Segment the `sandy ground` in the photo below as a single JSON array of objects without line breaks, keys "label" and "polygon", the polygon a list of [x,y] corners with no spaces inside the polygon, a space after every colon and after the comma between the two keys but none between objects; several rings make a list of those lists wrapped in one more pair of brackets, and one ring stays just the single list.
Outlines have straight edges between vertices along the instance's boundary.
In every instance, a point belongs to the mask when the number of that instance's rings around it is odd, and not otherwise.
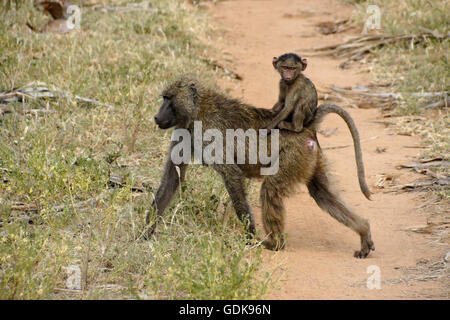
[{"label": "sandy ground", "polygon": [[[416,137],[396,135],[394,130],[373,121],[382,117],[377,109],[347,109],[355,120],[360,132],[368,182],[374,192],[373,201],[366,200],[360,191],[357,179],[353,147],[325,151],[342,197],[361,215],[369,219],[376,250],[366,259],[360,260],[353,258],[353,251],[359,249],[359,236],[320,210],[302,185],[297,193],[286,201],[287,216],[286,220],[287,248],[280,252],[264,251],[267,269],[274,270],[274,276],[279,277],[276,288],[267,295],[266,299],[388,299],[449,298],[448,283],[433,281],[406,281],[405,268],[413,267],[422,259],[441,259],[449,249],[446,245],[433,245],[432,236],[406,231],[411,227],[425,225],[427,216],[416,209],[420,204],[417,193],[391,194],[373,187],[379,174],[396,174],[398,183],[413,181],[421,177],[410,172],[396,169],[396,165],[411,162],[419,156],[421,150],[404,147],[421,144]],[[271,107],[276,100],[278,91],[278,76],[271,66],[272,57],[288,52],[296,52],[307,58],[309,63],[305,74],[315,83],[316,87],[324,89],[333,84],[343,87],[369,83],[374,80],[371,74],[357,66],[344,70],[337,67],[344,61],[326,57],[313,57],[303,53],[304,49],[341,42],[358,31],[354,30],[327,36],[318,33],[314,23],[351,17],[352,8],[336,0],[279,0],[274,1],[227,1],[208,6],[209,13],[219,30],[225,30],[213,40],[219,51],[223,62],[233,66],[233,70],[243,76],[243,81],[222,80],[221,85],[229,90],[233,96],[260,107]],[[322,125],[322,129],[339,128],[331,137],[318,136],[322,147],[351,144],[351,136],[343,120],[335,115],[329,115]],[[380,269],[381,288],[368,290],[366,280],[373,274],[366,271],[369,266],[376,266]],[[260,208],[254,207],[258,228],[262,230]],[[375,151],[377,147],[387,147],[387,152],[379,153]]]}]

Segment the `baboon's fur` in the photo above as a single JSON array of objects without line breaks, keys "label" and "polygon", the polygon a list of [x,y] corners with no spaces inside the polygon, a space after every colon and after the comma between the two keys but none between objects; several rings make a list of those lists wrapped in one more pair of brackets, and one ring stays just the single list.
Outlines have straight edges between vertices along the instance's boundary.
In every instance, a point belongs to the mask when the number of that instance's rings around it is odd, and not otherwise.
[{"label": "baboon's fur", "polygon": [[[267,248],[275,250],[283,248],[285,244],[283,233],[285,212],[283,201],[292,191],[295,184],[305,183],[311,195],[320,207],[333,217],[359,234],[361,238],[361,250],[355,252],[355,257],[364,258],[374,249],[368,221],[358,215],[343,202],[335,191],[330,186],[325,158],[317,142],[315,132],[324,115],[331,112],[337,113],[343,117],[352,132],[356,150],[360,148],[357,131],[349,115],[340,107],[332,105],[323,105],[318,108],[313,122],[300,133],[284,130],[280,131],[279,148],[279,170],[275,175],[260,176],[261,164],[214,164],[210,166],[221,175],[238,216],[247,228],[249,237],[254,235],[255,227],[250,205],[247,201],[244,178],[263,178],[260,195],[263,223],[268,238],[263,242]],[[257,108],[229,97],[206,86],[192,76],[183,76],[170,83],[163,92],[164,102],[155,118],[156,123],[163,129],[172,127],[188,129],[193,137],[193,121],[202,121],[203,130],[219,129],[225,137],[225,129],[256,129],[263,128],[272,121],[273,115],[270,110]],[[162,179],[153,206],[157,210],[158,218],[162,215],[176,190],[180,181],[184,180],[186,165],[180,165],[180,178],[170,157],[173,143],[170,148]],[[156,222],[148,229],[147,237],[151,235],[155,228]],[[366,186],[363,174],[361,186]],[[150,223],[150,213],[147,217],[147,223]],[[249,144],[246,142],[246,152]],[[270,147],[270,134],[268,143]]]}]

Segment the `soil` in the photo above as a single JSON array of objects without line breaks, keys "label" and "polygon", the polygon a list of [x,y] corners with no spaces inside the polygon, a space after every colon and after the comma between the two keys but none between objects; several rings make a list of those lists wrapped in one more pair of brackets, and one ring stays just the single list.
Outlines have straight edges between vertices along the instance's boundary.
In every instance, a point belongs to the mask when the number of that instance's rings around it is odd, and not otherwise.
[{"label": "soil", "polygon": [[[444,256],[449,249],[448,245],[433,245],[433,235],[410,232],[414,227],[427,225],[427,214],[417,209],[424,201],[424,193],[389,193],[374,187],[381,174],[393,175],[397,184],[407,183],[424,177],[406,170],[395,169],[397,165],[416,161],[422,150],[404,147],[420,145],[418,137],[397,135],[395,129],[376,122],[383,117],[378,109],[355,109],[347,108],[357,124],[361,137],[367,180],[373,192],[373,201],[368,201],[360,191],[357,178],[353,147],[325,150],[336,185],[343,199],[361,215],[369,219],[376,250],[365,259],[355,259],[352,252],[360,247],[359,236],[319,209],[302,185],[297,193],[285,201],[287,211],[286,222],[287,246],[285,250],[277,252],[263,250],[267,270],[275,270],[272,276],[279,278],[274,289],[267,294],[266,299],[404,299],[449,298],[448,284],[441,281],[417,281],[407,271],[426,261],[436,261]],[[221,1],[207,6],[211,19],[221,31],[213,40],[222,62],[231,66],[235,72],[243,77],[242,81],[226,79],[220,80],[220,85],[232,95],[256,106],[271,108],[277,98],[279,77],[272,67],[272,57],[289,52],[297,52],[308,59],[308,67],[305,73],[319,89],[325,89],[334,84],[341,87],[372,83],[375,79],[366,66],[353,65],[348,69],[343,70],[338,67],[344,60],[320,56],[309,56],[305,49],[339,43],[361,31],[355,29],[331,35],[322,35],[314,24],[320,22],[337,20],[352,17],[352,6],[336,0],[273,1]],[[321,129],[338,129],[330,136],[319,135],[320,145],[324,147],[352,144],[351,136],[343,120],[335,115],[328,115]],[[379,267],[381,283],[380,289],[368,289],[367,282],[372,273],[367,271],[369,266]],[[260,207],[254,206],[258,229],[262,230]],[[387,148],[385,152],[376,152],[377,147]]]}]

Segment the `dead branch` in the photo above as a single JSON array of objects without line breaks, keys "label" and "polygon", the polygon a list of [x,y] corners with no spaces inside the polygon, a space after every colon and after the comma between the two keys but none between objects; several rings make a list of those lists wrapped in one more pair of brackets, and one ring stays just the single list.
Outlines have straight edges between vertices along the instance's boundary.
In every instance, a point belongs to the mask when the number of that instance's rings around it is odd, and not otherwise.
[{"label": "dead branch", "polygon": [[442,35],[434,31],[423,28],[420,30],[424,33],[416,34],[392,35],[365,35],[353,38],[343,43],[310,49],[313,52],[317,52],[313,55],[329,55],[337,57],[344,57],[349,58],[349,60],[357,61],[361,60],[363,56],[371,52],[372,50],[389,44],[401,42],[410,42],[414,44],[426,41],[427,38],[434,38],[440,40],[448,39],[450,35]]},{"label": "dead branch", "polygon": [[447,97],[437,102],[429,104],[430,105],[425,106],[425,109],[439,108],[444,107],[448,108],[448,107],[450,103],[450,97]]},{"label": "dead branch", "polygon": [[448,91],[438,92],[423,92],[403,93],[385,92],[375,91],[369,86],[360,86],[347,88],[343,88],[334,85],[330,86],[328,91],[320,90],[319,100],[325,100],[338,101],[348,106],[362,108],[373,108],[377,107],[386,110],[392,109],[397,105],[404,95],[410,95],[414,97],[425,98],[445,96],[444,100],[438,103],[427,106],[426,108],[434,108],[449,104]]},{"label": "dead branch", "polygon": [[345,19],[334,22],[335,21],[328,21],[317,23],[316,25],[319,29],[319,30],[322,34],[326,35],[343,32],[352,28],[352,27],[349,23],[349,19]]},{"label": "dead branch", "polygon": [[346,95],[354,96],[371,97],[383,99],[397,99],[401,96],[399,94],[388,92],[377,92],[375,93],[371,92],[371,93],[366,91],[365,88],[361,91],[361,87],[356,87],[349,90],[331,85],[330,89],[339,93]]},{"label": "dead branch", "polygon": [[441,157],[437,157],[435,158],[422,159],[421,158],[420,163],[427,163],[437,161],[443,161],[446,159]]},{"label": "dead branch", "polygon": [[[35,212],[39,212],[41,207],[39,205],[35,204],[15,204],[10,207],[11,211]],[[81,209],[88,206],[94,206],[98,203],[96,198],[89,198],[89,199],[75,203],[69,207],[80,209]],[[57,212],[62,212],[69,205],[56,205],[58,206],[53,206],[51,209]]]},{"label": "dead branch", "polygon": [[6,105],[0,105],[0,116],[10,113],[17,113],[21,115],[32,114],[36,115],[43,114],[48,114],[56,112],[55,110],[43,109],[29,109],[15,110],[12,108]]},{"label": "dead branch", "polygon": [[421,149],[425,149],[429,148],[428,146],[424,146],[416,145],[417,146],[411,145],[413,146],[403,146],[403,148],[411,148],[415,149],[413,148]]},{"label": "dead branch", "polygon": [[434,189],[450,185],[450,177],[446,177],[444,178],[438,179],[434,179],[422,181],[418,181],[411,183],[406,184],[397,186],[394,188],[409,191],[428,189]]},{"label": "dead branch", "polygon": [[437,179],[443,179],[448,178],[444,175],[439,173],[432,169],[432,167],[434,167],[439,168],[450,167],[450,162],[445,160],[441,158],[434,158],[436,159],[432,159],[422,160],[421,163],[407,164],[405,164],[397,166],[397,169],[401,169],[405,168],[414,170],[415,172],[423,174],[431,177]]},{"label": "dead branch", "polygon": [[406,168],[413,169],[417,170],[427,168],[434,166],[443,167],[450,167],[450,163],[449,161],[439,160],[437,161],[432,161],[423,163],[407,164],[400,165],[396,168]]},{"label": "dead branch", "polygon": [[12,90],[5,92],[0,93],[0,103],[7,104],[11,102],[24,102],[30,99],[34,100],[42,98],[47,98],[54,99],[64,97],[62,98],[74,99],[78,101],[99,105],[104,106],[110,109],[114,109],[114,106],[108,105],[97,100],[79,96],[80,95],[74,95],[71,93],[54,86],[50,87],[46,83],[38,81],[34,81],[20,88],[16,88]]},{"label": "dead branch", "polygon": [[107,6],[99,5],[94,5],[92,6],[94,10],[104,12],[125,12],[150,11],[156,13],[159,11],[157,8],[152,8],[150,2],[151,1],[143,1],[145,2],[137,3],[132,3],[126,6],[113,6],[105,5]]}]

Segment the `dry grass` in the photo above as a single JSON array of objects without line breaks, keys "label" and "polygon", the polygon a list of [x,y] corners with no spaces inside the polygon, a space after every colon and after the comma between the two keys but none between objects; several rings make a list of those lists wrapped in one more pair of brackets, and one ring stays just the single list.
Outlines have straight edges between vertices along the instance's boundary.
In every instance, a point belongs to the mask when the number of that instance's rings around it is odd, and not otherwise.
[{"label": "dry grass", "polygon": [[[77,100],[70,96],[8,103],[11,112],[0,115],[0,299],[65,299],[70,298],[93,299],[125,298],[174,299],[259,299],[267,290],[271,282],[269,274],[260,271],[261,248],[246,248],[240,225],[234,215],[224,226],[218,214],[228,197],[222,183],[216,174],[204,168],[193,167],[187,174],[188,181],[177,195],[154,241],[137,241],[142,231],[146,212],[149,208],[158,184],[171,133],[157,129],[152,120],[160,103],[159,91],[172,77],[185,72],[198,73],[210,81],[217,76],[204,61],[208,47],[202,39],[209,39],[210,33],[205,15],[185,2],[171,0],[151,1],[149,11],[113,12],[82,8],[81,30],[64,35],[39,34],[31,32],[25,25],[27,21],[36,26],[42,25],[47,18],[32,7],[32,0],[0,8],[0,93],[36,80],[77,95],[100,101],[106,105],[99,105]],[[67,271],[69,266],[79,267],[82,290],[71,290],[67,281],[73,279]],[[109,182],[111,174],[120,176],[124,182],[112,189]],[[46,109],[54,112],[31,114],[21,111],[30,109]],[[109,5],[129,5],[130,1],[102,1]],[[132,187],[138,183],[146,192],[135,192]]]},{"label": "dry grass", "polygon": [[[373,50],[371,58],[374,73],[380,82],[392,83],[392,91],[402,95],[394,115],[425,115],[426,121],[400,121],[399,130],[404,133],[420,136],[426,146],[430,146],[422,156],[424,158],[440,157],[448,160],[450,156],[450,110],[447,105],[440,108],[429,109],[425,107],[446,97],[439,97],[417,96],[417,93],[434,92],[449,92],[450,84],[450,38],[442,40],[430,38],[417,45],[410,43],[401,42]],[[353,2],[355,7],[355,20],[362,25],[367,17],[366,8],[368,4],[374,4],[379,6],[381,10],[381,29],[378,33],[397,35],[422,33],[423,28],[434,31],[443,35],[447,35],[450,29],[450,22],[448,18],[449,2],[436,0],[409,0],[395,1],[377,0],[375,1],[363,1]],[[439,196],[449,199],[450,191],[447,187],[438,191]],[[440,168],[440,174],[449,175],[448,168]]]}]

